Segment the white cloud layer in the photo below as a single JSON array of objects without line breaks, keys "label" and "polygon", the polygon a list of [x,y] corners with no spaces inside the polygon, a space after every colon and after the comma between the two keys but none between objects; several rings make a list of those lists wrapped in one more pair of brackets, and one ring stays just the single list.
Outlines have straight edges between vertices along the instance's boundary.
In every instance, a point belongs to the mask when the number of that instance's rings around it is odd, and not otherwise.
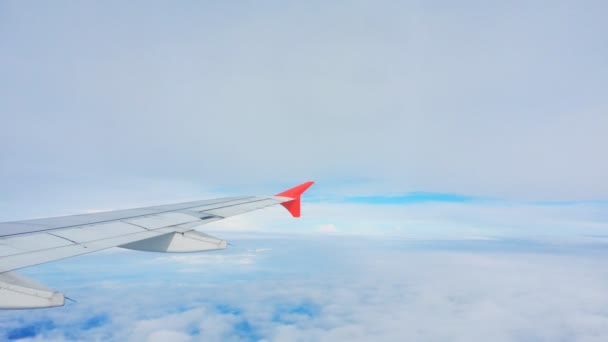
[{"label": "white cloud layer", "polygon": [[[117,278],[117,287],[98,287],[94,276],[83,284],[72,283],[71,289],[80,301],[61,309],[0,314],[2,331],[15,335],[38,327],[38,334],[30,340],[159,341],[168,338],[178,341],[422,341],[520,341],[543,340],[605,341],[608,337],[608,273],[601,263],[606,255],[604,245],[567,246],[519,240],[514,241],[408,242],[383,239],[319,238],[304,240],[297,238],[285,239],[268,237],[273,251],[265,251],[269,258],[255,259],[255,273],[237,265],[201,266],[200,274],[180,275],[178,262],[173,265],[164,260],[150,260],[143,254],[129,253],[129,277],[107,271],[103,277]],[[96,260],[99,265],[116,262],[110,255],[86,260],[82,267]],[[42,269],[37,276],[56,274],[56,269]],[[259,240],[241,240],[242,244],[259,244]],[[79,263],[74,262],[63,267],[79,268]]]}]

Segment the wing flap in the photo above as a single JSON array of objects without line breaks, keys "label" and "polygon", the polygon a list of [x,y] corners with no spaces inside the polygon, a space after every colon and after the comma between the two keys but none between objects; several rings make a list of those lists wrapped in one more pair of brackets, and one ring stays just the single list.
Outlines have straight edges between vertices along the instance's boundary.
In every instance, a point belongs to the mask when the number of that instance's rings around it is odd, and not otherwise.
[{"label": "wing flap", "polygon": [[0,309],[26,309],[56,307],[64,305],[65,298],[64,295],[32,280],[12,272],[0,273]]},{"label": "wing flap", "polygon": [[133,250],[157,252],[175,253],[199,252],[224,249],[228,246],[225,240],[219,239],[203,233],[195,231],[188,231],[183,233],[177,233],[167,234],[144,240],[142,240],[120,246],[119,247]]}]

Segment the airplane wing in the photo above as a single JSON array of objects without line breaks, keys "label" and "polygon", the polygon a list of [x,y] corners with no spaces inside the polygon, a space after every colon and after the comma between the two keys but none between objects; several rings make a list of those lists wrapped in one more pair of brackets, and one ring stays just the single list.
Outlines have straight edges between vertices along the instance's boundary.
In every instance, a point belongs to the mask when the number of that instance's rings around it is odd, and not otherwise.
[{"label": "airplane wing", "polygon": [[13,272],[18,269],[110,248],[117,247],[135,250],[159,252],[198,252],[225,249],[227,245],[226,241],[194,230],[195,228],[208,223],[255,210],[279,204],[283,206],[295,217],[300,217],[300,197],[314,182],[307,182],[275,195],[267,197],[251,196],[233,197],[90,214],[0,223],[0,309],[20,309],[53,307],[64,305],[65,297],[60,293]]}]

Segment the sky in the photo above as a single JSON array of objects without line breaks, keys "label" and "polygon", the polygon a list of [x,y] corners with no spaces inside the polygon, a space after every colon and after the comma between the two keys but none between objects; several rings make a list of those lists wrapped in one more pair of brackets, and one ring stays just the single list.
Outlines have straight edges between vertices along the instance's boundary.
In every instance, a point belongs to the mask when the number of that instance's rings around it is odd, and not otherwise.
[{"label": "sky", "polygon": [[317,181],[304,198],[303,217],[294,221],[280,208],[271,208],[211,224],[204,229],[237,245],[225,251],[187,255],[169,255],[113,250],[21,271],[77,300],[61,309],[0,313],[0,340],[259,341],[381,340],[386,341],[604,341],[608,336],[605,306],[608,280],[601,264],[608,231],[608,162],[602,152],[608,144],[608,73],[607,4],[602,1],[354,1],[250,1],[218,2],[106,1],[36,3],[0,0],[0,222],[120,209],[242,194],[270,195],[307,180]]}]

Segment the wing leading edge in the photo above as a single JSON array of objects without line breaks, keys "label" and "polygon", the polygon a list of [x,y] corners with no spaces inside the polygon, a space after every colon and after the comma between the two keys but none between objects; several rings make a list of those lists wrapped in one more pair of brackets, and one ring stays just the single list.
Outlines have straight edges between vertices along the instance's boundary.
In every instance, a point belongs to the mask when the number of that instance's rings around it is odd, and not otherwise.
[{"label": "wing leading edge", "polygon": [[64,295],[15,273],[17,269],[72,257],[114,247],[145,251],[176,253],[185,252],[197,252],[226,249],[227,241],[193,230],[197,227],[229,217],[279,204],[285,207],[293,217],[300,217],[301,196],[314,182],[307,182],[273,196],[250,196],[234,197],[108,212],[33,220],[0,223],[0,309],[21,309],[54,307],[64,305],[65,299]]}]

